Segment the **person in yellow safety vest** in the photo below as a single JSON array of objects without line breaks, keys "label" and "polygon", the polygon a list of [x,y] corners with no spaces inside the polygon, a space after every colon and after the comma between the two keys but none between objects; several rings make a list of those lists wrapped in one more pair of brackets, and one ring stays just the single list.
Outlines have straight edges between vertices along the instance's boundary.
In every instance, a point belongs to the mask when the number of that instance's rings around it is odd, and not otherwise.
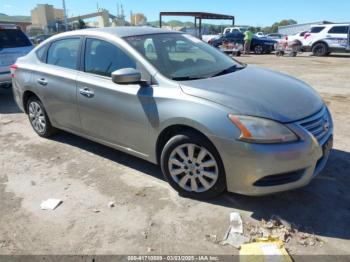
[{"label": "person in yellow safety vest", "polygon": [[244,54],[249,54],[250,52],[251,43],[253,38],[253,33],[248,29],[244,34]]}]

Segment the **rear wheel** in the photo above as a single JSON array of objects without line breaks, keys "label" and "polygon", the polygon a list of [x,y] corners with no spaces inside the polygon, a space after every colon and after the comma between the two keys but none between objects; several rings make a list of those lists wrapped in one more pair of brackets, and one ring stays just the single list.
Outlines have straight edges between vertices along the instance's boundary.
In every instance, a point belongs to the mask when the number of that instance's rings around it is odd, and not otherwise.
[{"label": "rear wheel", "polygon": [[163,173],[169,184],[183,196],[200,199],[208,199],[219,195],[225,190],[226,184],[225,173],[221,159],[214,146],[204,137],[194,132],[187,131],[174,136],[168,141],[163,150],[161,156],[161,166]]},{"label": "rear wheel", "polygon": [[327,56],[329,52],[328,47],[325,43],[317,43],[313,46],[312,51],[313,55],[316,56]]},{"label": "rear wheel", "polygon": [[39,99],[34,96],[33,96],[28,99],[27,106],[28,117],[31,124],[34,130],[39,136],[44,137],[48,137],[54,134],[57,130],[56,128],[52,127],[51,123],[48,117],[44,107],[42,103]]}]

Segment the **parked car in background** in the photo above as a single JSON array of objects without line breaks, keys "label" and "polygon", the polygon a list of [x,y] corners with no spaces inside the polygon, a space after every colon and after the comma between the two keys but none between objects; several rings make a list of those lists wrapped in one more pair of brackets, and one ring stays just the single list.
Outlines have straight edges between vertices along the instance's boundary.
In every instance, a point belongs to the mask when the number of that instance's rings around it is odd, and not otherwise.
[{"label": "parked car in background", "polygon": [[300,43],[300,45],[304,46],[303,45],[303,44],[305,37],[304,39],[305,34],[306,34],[310,31],[303,31],[305,32],[300,32],[295,34],[286,36],[286,40],[292,42],[292,41],[296,41]]},{"label": "parked car in background", "polygon": [[222,34],[224,35],[227,34],[237,32],[245,33],[243,32],[247,31],[248,28],[246,27],[226,27],[223,32]]},{"label": "parked car in background", "polygon": [[306,51],[310,51],[316,56],[324,56],[328,55],[333,52],[336,53],[348,52],[347,48],[349,44],[349,32],[350,34],[349,24],[325,24],[323,25],[316,25],[311,28],[310,32],[304,35],[303,47]]},{"label": "parked car in background", "polygon": [[262,32],[257,32],[255,35],[258,37],[265,37],[265,34]]},{"label": "parked car in background", "polygon": [[202,40],[207,43],[211,40],[215,38],[217,38],[221,36],[221,34],[217,34],[215,35],[202,35]]},{"label": "parked car in background", "polygon": [[270,39],[274,40],[279,41],[285,38],[285,35],[277,33],[270,33],[272,34],[268,34],[265,36],[269,39]]},{"label": "parked car in background", "polygon": [[43,35],[38,35],[34,37],[31,39],[34,45],[35,44],[39,44],[47,39],[53,35],[41,34]]},{"label": "parked car in background", "polygon": [[7,24],[0,24],[0,87],[9,87],[11,83],[11,79],[10,66],[15,63],[17,58],[25,55],[31,51],[33,47],[32,43],[30,41],[26,35],[15,25]]},{"label": "parked car in background", "polygon": [[[38,136],[48,137],[59,129],[65,130],[160,165],[165,178],[174,189],[184,196],[204,199],[216,196],[226,190],[248,195],[261,195],[279,192],[305,186],[324,168],[332,148],[333,126],[330,112],[320,96],[307,84],[289,76],[254,66],[242,64],[193,36],[174,31],[144,27],[112,27],[108,28],[78,30],[57,35],[37,47],[26,56],[18,59],[12,68],[14,97],[17,104],[28,116],[29,121]],[[190,48],[191,52],[172,50],[179,42],[182,47]],[[154,43],[154,50],[150,54],[146,49],[145,41]]]},{"label": "parked car in background", "polygon": [[[269,39],[265,37],[258,37],[254,36],[251,45],[251,51],[255,53],[256,54],[266,54],[270,53],[274,51],[274,46],[277,42],[274,40]],[[244,44],[244,34],[240,32],[235,32],[227,34],[226,34],[216,39],[213,39],[208,42],[213,46],[218,48],[220,46],[224,43],[224,41],[231,43],[242,44]]]}]

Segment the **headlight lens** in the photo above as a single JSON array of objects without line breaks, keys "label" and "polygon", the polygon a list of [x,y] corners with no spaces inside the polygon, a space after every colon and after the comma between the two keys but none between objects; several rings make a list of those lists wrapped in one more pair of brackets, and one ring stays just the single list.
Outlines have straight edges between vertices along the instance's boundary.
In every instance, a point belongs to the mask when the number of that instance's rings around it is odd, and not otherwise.
[{"label": "headlight lens", "polygon": [[292,131],[282,124],[275,121],[262,118],[247,116],[239,116],[230,114],[229,117],[232,122],[240,129],[241,133],[240,140],[249,142],[254,143],[283,143],[297,141],[298,137]]}]

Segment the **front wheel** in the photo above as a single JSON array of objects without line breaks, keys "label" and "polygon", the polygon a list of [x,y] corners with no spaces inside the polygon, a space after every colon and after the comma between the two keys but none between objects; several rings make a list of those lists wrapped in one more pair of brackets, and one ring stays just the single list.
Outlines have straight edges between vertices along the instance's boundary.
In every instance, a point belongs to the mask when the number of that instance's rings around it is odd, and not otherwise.
[{"label": "front wheel", "polygon": [[264,51],[263,46],[259,45],[256,45],[254,48],[254,53],[260,55],[264,53]]},{"label": "front wheel", "polygon": [[225,172],[220,157],[215,148],[206,138],[199,135],[197,133],[188,131],[174,136],[168,141],[163,150],[161,156],[161,165],[162,171],[169,184],[183,196],[199,199],[208,199],[219,195],[225,190],[226,186]]}]

